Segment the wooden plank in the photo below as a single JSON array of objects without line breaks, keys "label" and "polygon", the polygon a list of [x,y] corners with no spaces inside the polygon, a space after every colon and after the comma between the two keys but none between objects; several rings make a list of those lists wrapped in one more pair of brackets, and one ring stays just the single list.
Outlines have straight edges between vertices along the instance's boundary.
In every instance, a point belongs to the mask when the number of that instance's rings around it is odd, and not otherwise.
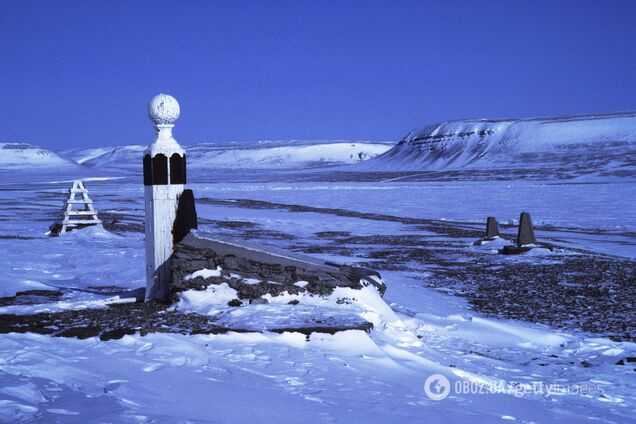
[{"label": "wooden plank", "polygon": [[92,204],[93,202],[93,201],[89,199],[87,200],[77,200],[69,199],[68,201],[67,199],[67,204]]},{"label": "wooden plank", "polygon": [[101,223],[101,221],[99,220],[69,220],[64,220],[64,224],[71,225],[92,225]]},{"label": "wooden plank", "polygon": [[67,215],[72,216],[91,216],[96,215],[98,214],[94,211],[78,211],[72,210],[67,212]]}]

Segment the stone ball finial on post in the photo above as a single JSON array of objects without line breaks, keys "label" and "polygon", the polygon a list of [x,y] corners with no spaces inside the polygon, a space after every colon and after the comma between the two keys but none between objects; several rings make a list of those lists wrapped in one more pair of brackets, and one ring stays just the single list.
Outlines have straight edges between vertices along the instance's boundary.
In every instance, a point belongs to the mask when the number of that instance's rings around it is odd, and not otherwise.
[{"label": "stone ball finial on post", "polygon": [[174,125],[180,114],[180,108],[179,104],[175,98],[166,94],[161,93],[151,99],[148,105],[148,114],[150,119],[154,124],[157,127],[161,125]]}]

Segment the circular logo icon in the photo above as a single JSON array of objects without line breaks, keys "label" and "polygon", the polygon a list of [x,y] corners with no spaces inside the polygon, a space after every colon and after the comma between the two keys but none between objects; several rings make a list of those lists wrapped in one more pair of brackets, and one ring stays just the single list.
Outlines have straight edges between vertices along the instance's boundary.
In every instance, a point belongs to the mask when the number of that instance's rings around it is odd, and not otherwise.
[{"label": "circular logo icon", "polygon": [[439,374],[433,374],[426,379],[424,386],[424,391],[428,398],[435,401],[439,401],[445,399],[449,395],[450,391],[451,385],[447,377],[443,375]]}]

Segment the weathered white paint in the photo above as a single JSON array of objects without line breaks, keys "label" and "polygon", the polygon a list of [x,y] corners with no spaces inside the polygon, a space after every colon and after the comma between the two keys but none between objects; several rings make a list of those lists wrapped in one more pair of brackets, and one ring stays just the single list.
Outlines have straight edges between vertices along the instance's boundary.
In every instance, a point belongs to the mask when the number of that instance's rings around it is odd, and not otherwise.
[{"label": "weathered white paint", "polygon": [[[184,184],[173,185],[167,185],[145,186],[145,199],[146,273],[146,301],[153,300],[165,300],[168,295],[171,278],[171,257],[173,253],[173,236],[172,232],[177,210],[178,200],[184,189]],[[172,136],[173,124],[179,116],[179,106],[175,99],[170,96],[160,94],[151,100],[149,107],[149,117],[153,122],[157,131],[157,137],[154,143],[147,148],[143,155],[150,154],[152,158],[158,154],[164,154],[168,159],[168,175],[171,175],[170,163],[169,159],[173,153],[177,153],[183,156],[185,152]]]},{"label": "weathered white paint", "polygon": [[146,300],[156,299],[161,300],[165,299],[168,294],[169,285],[171,280],[170,262],[173,251],[173,236],[172,232],[177,210],[178,198],[184,190],[184,185],[163,185],[159,186],[145,186],[145,198],[146,270]]}]

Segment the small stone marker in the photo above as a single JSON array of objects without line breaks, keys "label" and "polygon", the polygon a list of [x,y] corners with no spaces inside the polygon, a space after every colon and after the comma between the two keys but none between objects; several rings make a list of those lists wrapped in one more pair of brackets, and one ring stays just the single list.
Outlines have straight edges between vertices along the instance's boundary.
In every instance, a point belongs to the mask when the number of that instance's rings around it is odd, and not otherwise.
[{"label": "small stone marker", "polygon": [[520,218],[518,231],[517,242],[517,246],[532,245],[536,245],[537,242],[530,215],[528,212],[522,212]]},{"label": "small stone marker", "polygon": [[[69,192],[69,197],[66,201],[64,212],[59,221],[51,226],[51,235],[56,235],[63,234],[72,229],[101,224],[101,223],[93,206],[93,202],[90,198],[82,180],[75,180]],[[81,194],[81,199],[76,199],[76,194]]]},{"label": "small stone marker", "polygon": [[487,221],[486,238],[490,238],[491,239],[496,237],[500,237],[500,233],[498,223],[495,217],[489,216],[487,219]]},{"label": "small stone marker", "polygon": [[488,242],[501,238],[498,223],[495,217],[494,216],[487,217],[486,230],[486,235],[472,244],[477,246],[485,244]]},{"label": "small stone marker", "polygon": [[553,251],[553,246],[546,244],[539,244],[536,238],[531,218],[529,212],[522,212],[520,216],[517,240],[516,244],[512,245],[507,245],[500,249],[498,253],[509,255],[524,253],[536,248],[541,248]]}]

